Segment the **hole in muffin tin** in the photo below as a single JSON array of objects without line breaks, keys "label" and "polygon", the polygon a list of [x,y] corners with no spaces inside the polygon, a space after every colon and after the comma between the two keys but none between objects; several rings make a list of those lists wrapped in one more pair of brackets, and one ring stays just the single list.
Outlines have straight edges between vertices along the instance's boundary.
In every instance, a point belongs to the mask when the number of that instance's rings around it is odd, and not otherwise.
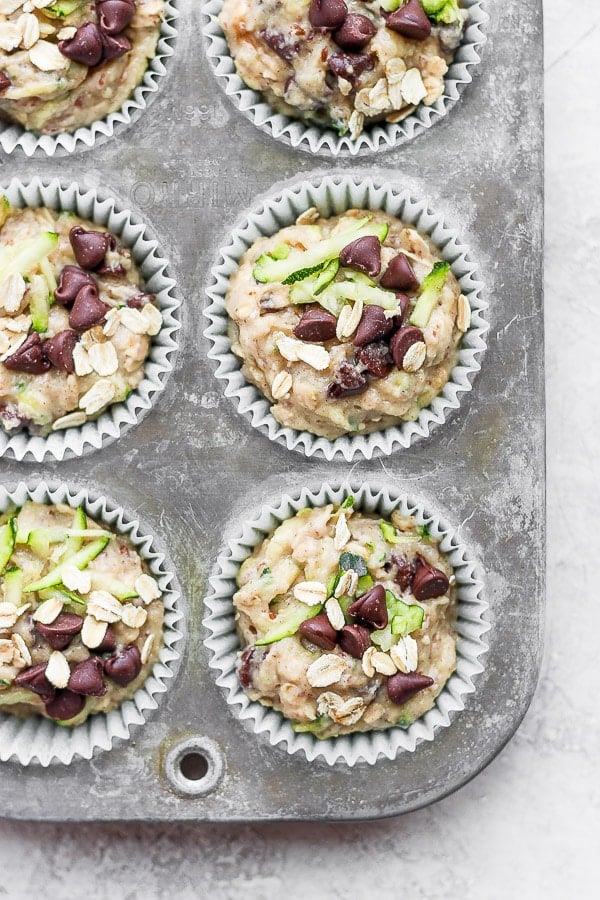
[{"label": "hole in muffin tin", "polygon": [[170,785],[178,794],[189,797],[205,796],[215,790],[222,777],[224,769],[224,760],[221,750],[215,742],[206,737],[192,737],[179,742],[173,746],[167,755],[164,765],[165,775]]},{"label": "hole in muffin tin", "polygon": [[205,778],[209,770],[209,763],[205,755],[199,752],[187,752],[181,759],[179,765],[181,774],[185,779],[193,781],[199,781]]}]

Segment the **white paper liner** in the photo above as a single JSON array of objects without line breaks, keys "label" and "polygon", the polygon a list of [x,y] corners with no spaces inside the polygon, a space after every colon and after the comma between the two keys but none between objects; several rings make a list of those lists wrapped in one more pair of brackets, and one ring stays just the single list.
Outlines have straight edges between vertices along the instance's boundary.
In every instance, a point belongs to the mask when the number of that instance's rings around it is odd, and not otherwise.
[{"label": "white paper liner", "polygon": [[[259,202],[232,228],[228,244],[219,251],[218,261],[211,271],[212,284],[206,289],[211,302],[203,314],[211,321],[204,334],[212,344],[208,357],[217,362],[216,377],[225,382],[225,395],[233,400],[240,414],[271,440],[309,456],[321,456],[329,460],[339,455],[348,461],[359,455],[368,459],[408,447],[416,440],[428,437],[433,427],[444,423],[449,413],[459,408],[462,395],[470,391],[473,377],[479,370],[482,355],[486,348],[485,336],[489,327],[483,314],[488,304],[481,298],[482,284],[479,280],[467,246],[461,242],[458,230],[448,225],[430,208],[427,200],[413,198],[407,191],[395,186],[383,175],[368,177],[357,173],[313,178],[278,190]],[[248,382],[241,371],[242,361],[231,352],[231,343],[227,334],[228,322],[225,299],[230,278],[246,250],[261,236],[268,236],[293,223],[300,214],[314,205],[324,217],[337,215],[352,207],[369,210],[381,210],[406,222],[431,238],[443,258],[449,262],[462,291],[469,300],[472,312],[470,328],[462,338],[457,363],[442,391],[428,407],[422,409],[417,419],[364,435],[347,435],[331,440],[281,425],[270,412],[271,404],[258,388]]]},{"label": "white paper liner", "polygon": [[17,461],[40,462],[46,458],[62,459],[80,456],[110,444],[143,418],[154,404],[162,391],[171,372],[178,347],[175,336],[180,327],[179,316],[180,302],[175,293],[175,281],[168,275],[168,263],[161,255],[159,245],[150,229],[137,215],[122,207],[108,193],[100,197],[99,192],[55,179],[47,183],[35,178],[26,184],[14,178],[8,186],[0,186],[0,194],[5,194],[13,205],[21,207],[45,206],[55,210],[72,211],[81,217],[108,228],[130,249],[140,272],[145,290],[154,294],[163,316],[162,329],[152,339],[141,383],[125,401],[112,405],[98,418],[79,427],[53,432],[45,437],[32,435],[26,430],[11,435],[0,428],[0,457],[14,457]]},{"label": "white paper liner", "polygon": [[[216,682],[224,691],[227,703],[247,727],[273,746],[283,745],[289,754],[302,752],[308,761],[320,759],[331,765],[342,761],[351,767],[361,761],[374,765],[379,757],[394,759],[400,751],[414,751],[420,742],[433,740],[438,729],[450,725],[456,713],[465,708],[467,695],[476,690],[472,679],[483,671],[481,657],[489,649],[482,636],[491,628],[484,618],[489,605],[482,598],[483,582],[477,573],[478,567],[456,528],[427,505],[405,497],[399,492],[376,483],[325,484],[315,489],[304,487],[262,507],[250,521],[243,522],[238,539],[229,541],[219,557],[210,581],[210,591],[205,602],[208,612],[203,623],[210,633],[205,642],[210,653],[209,666],[217,673]],[[413,515],[420,524],[427,524],[433,537],[440,540],[440,550],[445,553],[455,573],[458,592],[457,645],[457,667],[436,700],[433,708],[406,729],[398,727],[319,740],[310,734],[294,732],[290,722],[279,712],[250,699],[241,686],[235,666],[240,645],[236,631],[232,598],[237,588],[235,580],[241,564],[275,527],[304,507],[341,503],[350,492],[355,496],[355,510],[374,512],[386,518],[396,509],[403,515]]]},{"label": "white paper liner", "polygon": [[487,40],[483,29],[489,18],[484,8],[484,0],[463,0],[462,6],[469,11],[469,19],[462,42],[456,52],[445,79],[444,94],[431,106],[420,105],[401,122],[376,124],[369,127],[355,140],[347,136],[339,136],[335,130],[318,126],[274,111],[261,94],[249,88],[237,73],[225,36],[217,20],[223,5],[223,0],[208,0],[201,10],[208,21],[203,30],[207,55],[219,83],[243,115],[262,131],[294,148],[313,153],[340,156],[357,156],[389,149],[410,140],[440,120],[456,104],[465,86],[472,81],[472,70],[480,61],[479,50]]},{"label": "white paper liner", "polygon": [[145,683],[117,709],[93,715],[84,723],[74,728],[63,727],[38,715],[25,719],[0,712],[0,761],[16,760],[23,765],[38,763],[45,767],[55,762],[68,764],[75,758],[89,759],[100,750],[110,750],[115,740],[129,739],[132,728],[145,724],[150,712],[154,710],[176,672],[181,655],[181,645],[177,646],[183,637],[183,615],[179,608],[181,594],[171,567],[156,538],[147,532],[142,524],[113,501],[86,489],[59,483],[33,480],[19,483],[13,490],[0,485],[0,514],[12,506],[20,506],[28,500],[46,504],[66,503],[74,508],[83,505],[87,514],[99,523],[103,523],[117,534],[125,535],[144,561],[161,589],[165,612],[163,635],[164,641],[159,657]]},{"label": "white paper liner", "polygon": [[168,70],[169,62],[174,53],[174,46],[177,34],[175,23],[179,15],[176,5],[178,0],[165,0],[166,15],[161,25],[155,56],[150,62],[141,82],[121,107],[104,118],[70,132],[62,132],[56,135],[42,135],[27,130],[19,124],[0,122],[0,146],[5,153],[12,153],[17,147],[30,157],[37,152],[51,156],[62,156],[79,150],[92,148],[97,141],[102,142],[118,133],[137,120],[148,104],[156,95]]}]

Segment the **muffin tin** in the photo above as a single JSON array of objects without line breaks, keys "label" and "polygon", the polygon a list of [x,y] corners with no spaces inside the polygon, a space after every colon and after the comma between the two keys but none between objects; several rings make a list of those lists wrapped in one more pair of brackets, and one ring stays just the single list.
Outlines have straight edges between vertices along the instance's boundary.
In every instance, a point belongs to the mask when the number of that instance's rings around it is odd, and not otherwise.
[{"label": "muffin tin", "polygon": [[[260,132],[224,98],[204,53],[201,4],[179,0],[178,40],[160,93],[134,124],[88,152],[50,159],[39,147],[30,158],[17,148],[0,159],[0,181],[60,178],[110,195],[155,233],[182,302],[178,362],[153,410],[117,441],[84,458],[29,463],[0,459],[0,481],[7,489],[36,479],[78,485],[140,516],[143,528],[167,552],[181,588],[182,629],[188,634],[178,671],[147,721],[93,756],[64,765],[56,758],[23,766],[14,756],[4,764],[0,797],[5,817],[53,821],[98,820],[215,821],[274,819],[353,819],[385,817],[420,807],[454,791],[481,770],[513,735],[532,698],[539,666],[543,612],[544,454],[542,267],[542,24],[540,0],[508,0],[503,4],[481,3],[489,14],[482,62],[453,112],[427,132],[395,149],[349,161],[294,151]],[[490,325],[487,352],[474,386],[449,421],[417,444],[368,461],[323,460],[293,453],[254,430],[225,396],[208,355],[210,343],[204,336],[209,272],[234,223],[260,196],[298,179],[349,172],[369,177],[375,170],[394,187],[424,201],[457,227],[475,262]],[[209,667],[204,602],[216,561],[260,508],[311,487],[346,482],[384,488],[448,522],[473,559],[490,628],[483,638],[488,647],[462,711],[450,712],[451,725],[389,758],[349,765],[287,752],[237,719]]]}]

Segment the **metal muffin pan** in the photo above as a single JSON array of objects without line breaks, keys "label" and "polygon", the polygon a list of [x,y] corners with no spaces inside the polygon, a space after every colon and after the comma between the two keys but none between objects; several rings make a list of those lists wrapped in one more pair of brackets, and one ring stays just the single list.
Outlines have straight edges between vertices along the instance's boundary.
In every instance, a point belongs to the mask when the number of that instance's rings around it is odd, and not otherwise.
[{"label": "metal muffin pan", "polygon": [[[68,766],[2,764],[0,802],[4,817],[45,821],[149,820],[156,821],[342,820],[387,817],[421,807],[457,789],[492,760],[515,732],[533,696],[539,668],[544,601],[544,428],[542,262],[543,188],[542,13],[540,0],[515,0],[487,5],[490,18],[482,62],[453,112],[422,136],[396,150],[347,162],[295,152],[262,134],[224,98],[202,50],[200,3],[180,0],[179,38],[169,77],[153,103],[128,130],[91,151],[56,160],[16,153],[0,157],[0,180],[59,177],[110,191],[155,229],[183,300],[180,360],[155,409],[114,444],[83,459],[35,465],[0,459],[0,482],[8,486],[35,477],[79,483],[137,512],[168,551],[181,586],[189,636],[179,671],[158,708],[128,741]],[[474,388],[451,420],[418,445],[375,460],[356,463],[313,461],[268,441],[239,416],[214,377],[202,313],[210,266],[238,216],[276,183],[305,174],[346,171],[385,170],[390,181],[430,200],[434,207],[462,226],[463,236],[477,260],[489,307],[488,350]],[[207,578],[222,547],[259,505],[300,486],[345,478],[382,481],[449,518],[480,564],[490,624],[483,670],[462,712],[431,741],[372,765],[330,765],[285,752],[245,729],[228,707],[209,667],[202,621]]]}]

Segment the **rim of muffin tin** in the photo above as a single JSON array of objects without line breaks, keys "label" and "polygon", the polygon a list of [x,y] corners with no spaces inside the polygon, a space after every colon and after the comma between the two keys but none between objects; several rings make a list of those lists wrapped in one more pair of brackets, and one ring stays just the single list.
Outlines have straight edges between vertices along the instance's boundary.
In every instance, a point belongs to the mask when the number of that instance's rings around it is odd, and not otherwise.
[{"label": "rim of muffin tin", "polygon": [[87,514],[97,522],[108,525],[112,531],[127,538],[145,563],[161,589],[165,612],[163,631],[164,642],[153,668],[144,683],[132,697],[110,712],[92,715],[83,723],[73,728],[61,726],[38,714],[24,719],[0,711],[0,762],[16,761],[22,765],[39,764],[45,767],[57,763],[67,765],[77,758],[90,759],[101,751],[110,750],[116,742],[128,740],[135,729],[145,724],[149,716],[158,706],[172,679],[176,676],[182,653],[180,642],[184,639],[184,617],[181,608],[181,592],[172,563],[161,543],[139,518],[99,492],[71,484],[34,479],[20,482],[13,489],[0,484],[0,513],[14,505],[18,507],[28,500],[46,504],[66,503],[74,508],[83,505]]},{"label": "rim of muffin tin", "polygon": [[141,276],[143,289],[156,295],[158,306],[163,316],[163,324],[158,334],[152,337],[149,354],[144,364],[144,376],[137,388],[130,393],[126,400],[113,404],[97,418],[89,421],[80,426],[52,432],[46,436],[32,435],[25,429],[11,435],[0,427],[0,456],[27,462],[40,462],[48,458],[59,460],[82,456],[111,444],[142,420],[164,390],[179,348],[176,335],[180,328],[180,301],[175,292],[176,282],[169,274],[169,263],[161,254],[159,244],[151,228],[136,214],[125,208],[110,194],[57,179],[45,182],[36,177],[26,184],[17,179],[0,188],[13,205],[23,208],[47,207],[55,211],[69,211],[109,229],[130,249]]},{"label": "rim of muffin tin", "polygon": [[201,9],[207,21],[203,29],[206,54],[217,81],[236,108],[261,131],[293,148],[310,153],[343,157],[355,157],[391,149],[407,142],[427,130],[446,115],[458,101],[464,89],[473,79],[472,71],[481,61],[480,50],[486,42],[485,26],[490,19],[484,7],[486,0],[462,0],[463,7],[469,11],[469,19],[463,38],[445,77],[444,94],[431,106],[420,105],[401,122],[370,125],[355,141],[346,135],[341,137],[334,129],[311,124],[275,111],[260,93],[248,87],[238,74],[223,31],[218,20],[224,0],[207,0]]},{"label": "rim of muffin tin", "polygon": [[[379,173],[365,178],[360,172],[328,176],[320,175],[289,184],[259,198],[230,230],[228,243],[219,250],[217,261],[211,270],[211,282],[206,290],[210,303],[203,313],[210,323],[203,334],[212,344],[207,356],[217,363],[215,374],[217,379],[225,382],[225,395],[233,401],[239,413],[270,440],[311,457],[323,457],[329,461],[342,456],[347,462],[359,456],[369,459],[409,447],[416,441],[428,437],[434,428],[444,423],[449,415],[459,408],[462,396],[471,391],[473,378],[481,367],[481,360],[487,346],[485,336],[490,327],[483,314],[489,305],[482,299],[483,286],[467,245],[461,242],[459,231],[431,210],[428,199],[415,199],[413,193],[391,183],[388,176]],[[471,306],[471,325],[459,344],[458,360],[445,386],[429,405],[421,410],[417,419],[366,434],[344,435],[333,440],[281,425],[270,411],[271,403],[242,373],[242,361],[232,353],[228,331],[229,318],[226,309],[226,295],[230,279],[244,253],[259,237],[272,235],[284,227],[293,224],[298,216],[312,206],[316,206],[322,216],[334,216],[352,208],[385,212],[398,218],[432,240],[443,259],[451,263],[452,271]]]},{"label": "rim of muffin tin", "polygon": [[[393,759],[401,752],[414,752],[421,743],[433,740],[440,729],[450,726],[455,716],[465,708],[468,696],[477,690],[473,680],[485,670],[481,658],[490,649],[483,637],[492,627],[485,617],[490,605],[483,598],[484,583],[479,574],[479,565],[467,544],[460,538],[460,527],[456,528],[445,515],[433,510],[429,502],[406,496],[402,491],[379,484],[371,477],[368,482],[326,482],[317,487],[303,486],[265,504],[240,526],[234,539],[229,540],[219,555],[209,582],[209,593],[204,602],[208,611],[203,623],[209,634],[204,642],[210,654],[209,664],[230,708],[245,728],[273,747],[284,747],[288,754],[302,753],[308,762],[321,760],[330,765],[341,763],[352,766],[360,762],[375,764],[379,758]],[[236,630],[232,596],[237,589],[236,578],[241,564],[276,527],[306,506],[318,507],[331,503],[340,504],[349,493],[355,496],[354,509],[359,512],[374,512],[387,518],[397,509],[402,515],[413,515],[419,524],[427,524],[433,537],[440,540],[439,549],[445,553],[455,572],[458,596],[457,639],[457,667],[436,699],[433,707],[406,729],[400,726],[319,740],[308,733],[296,733],[289,720],[276,710],[250,699],[241,686],[236,668],[240,643]]]},{"label": "rim of muffin tin", "polygon": [[174,55],[177,36],[176,22],[180,15],[177,6],[178,0],[164,0],[166,13],[161,22],[159,36],[154,57],[150,59],[142,80],[119,109],[86,126],[82,126],[71,132],[63,132],[53,135],[42,134],[30,131],[18,123],[0,122],[0,146],[7,155],[19,149],[29,157],[36,155],[61,156],[92,148],[119,133],[137,121],[149,104],[153,101],[164,82],[164,78],[169,72],[171,60]]}]

